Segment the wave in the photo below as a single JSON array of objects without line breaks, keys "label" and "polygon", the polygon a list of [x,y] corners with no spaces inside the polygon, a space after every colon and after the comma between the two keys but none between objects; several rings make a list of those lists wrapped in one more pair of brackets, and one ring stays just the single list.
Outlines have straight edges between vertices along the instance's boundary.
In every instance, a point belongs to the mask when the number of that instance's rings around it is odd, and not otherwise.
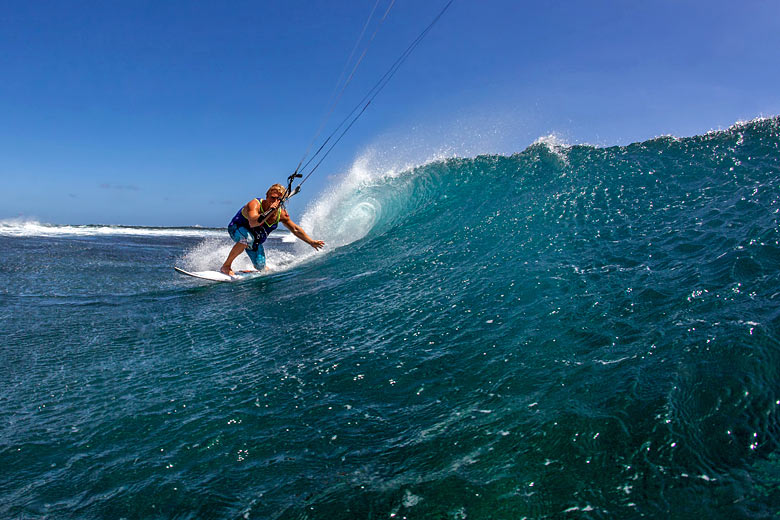
[{"label": "wave", "polygon": [[301,219],[301,225],[310,235],[324,240],[330,248],[337,248],[360,240],[394,218],[397,212],[404,209],[406,197],[410,190],[424,188],[416,177],[420,175],[425,176],[426,168],[437,169],[436,165],[453,159],[443,153],[437,153],[418,164],[407,162],[395,164],[388,157],[380,156],[375,150],[370,150],[357,159],[340,180],[324,192],[306,208]]},{"label": "wave", "polygon": [[[543,223],[574,228],[590,224],[601,229],[622,227],[626,232],[653,221],[650,216],[663,217],[665,211],[693,208],[692,202],[707,203],[715,210],[728,213],[735,192],[757,189],[768,195],[767,187],[777,184],[778,118],[760,118],[699,136],[684,138],[665,136],[625,146],[602,147],[566,144],[554,135],[542,137],[522,152],[510,156],[486,155],[468,159],[435,157],[415,167],[384,167],[372,164],[370,156],[359,158],[342,180],[307,208],[301,220],[302,225],[313,236],[324,239],[330,247],[340,247],[402,227],[420,243],[431,239],[429,219],[436,218],[436,236],[460,231],[464,218],[489,235],[495,235],[497,230],[476,224],[481,219],[490,218],[500,220],[502,215],[515,214],[517,224],[530,230]],[[560,235],[563,229],[547,230],[553,236]]]},{"label": "wave", "polygon": [[[315,267],[329,283],[315,282],[320,293],[303,292],[284,300],[291,316],[298,312],[303,335],[325,328],[310,351],[321,367],[361,366],[359,377],[373,378],[380,408],[394,391],[406,403],[414,388],[445,408],[461,406],[450,423],[444,409],[428,429],[418,428],[427,406],[416,406],[406,416],[416,432],[383,454],[396,459],[402,479],[366,499],[379,501],[403,494],[404,487],[425,491],[428,500],[458,484],[464,455],[470,468],[463,481],[503,496],[508,484],[515,487],[519,466],[556,487],[568,473],[576,483],[594,477],[582,460],[603,463],[594,493],[584,501],[635,514],[636,497],[624,489],[642,489],[645,512],[665,511],[669,503],[664,491],[644,484],[662,473],[670,486],[691,489],[684,479],[723,483],[717,492],[735,501],[760,496],[772,478],[741,484],[757,459],[771,463],[779,445],[777,414],[780,250],[780,118],[761,119],[695,137],[660,137],[624,146],[567,145],[552,138],[542,138],[518,154],[439,159],[410,169],[381,171],[362,163],[311,207],[302,220],[313,235],[340,246]],[[429,451],[490,431],[505,432],[510,442],[488,440],[443,456],[443,474],[431,474]],[[334,486],[306,506],[342,508],[355,496],[352,489]],[[549,500],[527,494],[512,504],[517,511],[530,500]],[[314,269],[306,268],[295,287],[305,287]],[[574,483],[562,497],[584,492]],[[482,420],[473,410],[496,410]],[[560,475],[550,476],[550,462],[562,469]],[[556,512],[574,510],[569,502]]]},{"label": "wave", "polygon": [[186,227],[149,227],[106,225],[61,225],[42,223],[35,220],[17,219],[0,220],[0,236],[22,237],[29,236],[43,236],[47,237],[64,236],[89,236],[114,235],[159,236],[194,237],[204,237],[213,236],[224,232],[223,230],[208,228]]}]

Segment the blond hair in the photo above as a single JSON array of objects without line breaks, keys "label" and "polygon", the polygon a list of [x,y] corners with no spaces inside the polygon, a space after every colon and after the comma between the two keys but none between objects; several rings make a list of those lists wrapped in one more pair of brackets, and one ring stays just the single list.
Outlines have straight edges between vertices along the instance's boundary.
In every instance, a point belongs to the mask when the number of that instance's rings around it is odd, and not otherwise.
[{"label": "blond hair", "polygon": [[280,184],[276,183],[269,187],[266,194],[270,193],[273,191],[277,191],[281,194],[282,198],[286,193],[286,188]]}]

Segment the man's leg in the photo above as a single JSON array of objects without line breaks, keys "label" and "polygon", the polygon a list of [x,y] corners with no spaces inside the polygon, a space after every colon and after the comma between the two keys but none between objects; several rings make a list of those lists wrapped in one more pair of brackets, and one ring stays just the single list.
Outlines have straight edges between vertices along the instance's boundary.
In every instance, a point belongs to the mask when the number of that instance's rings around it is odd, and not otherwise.
[{"label": "man's leg", "polygon": [[225,262],[220,269],[221,272],[228,275],[232,276],[236,275],[235,274],[232,269],[232,262],[246,249],[247,245],[239,242],[236,242],[232,248]]},{"label": "man's leg", "polygon": [[247,254],[252,262],[254,266],[258,271],[267,270],[266,262],[263,245],[258,245],[258,249],[254,251],[250,249],[247,249]]}]

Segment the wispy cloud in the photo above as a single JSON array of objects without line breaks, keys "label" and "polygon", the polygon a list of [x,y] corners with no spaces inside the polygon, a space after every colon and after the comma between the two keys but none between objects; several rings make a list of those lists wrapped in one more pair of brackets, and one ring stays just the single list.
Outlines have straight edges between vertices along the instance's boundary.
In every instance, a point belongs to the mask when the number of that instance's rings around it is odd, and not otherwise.
[{"label": "wispy cloud", "polygon": [[103,183],[98,186],[102,189],[112,190],[129,191],[140,191],[140,187],[133,185],[123,185],[115,184]]}]

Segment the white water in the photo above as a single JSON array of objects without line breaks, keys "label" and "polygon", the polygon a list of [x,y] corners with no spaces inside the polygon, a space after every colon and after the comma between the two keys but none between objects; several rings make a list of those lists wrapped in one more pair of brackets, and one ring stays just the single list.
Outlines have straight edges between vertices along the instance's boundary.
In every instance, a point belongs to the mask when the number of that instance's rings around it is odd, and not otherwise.
[{"label": "white water", "polygon": [[197,237],[217,236],[223,233],[221,230],[192,228],[157,228],[101,225],[53,225],[31,220],[7,219],[9,220],[0,220],[0,236],[28,237],[48,237],[68,235],[73,236],[120,235],[150,236]]}]

